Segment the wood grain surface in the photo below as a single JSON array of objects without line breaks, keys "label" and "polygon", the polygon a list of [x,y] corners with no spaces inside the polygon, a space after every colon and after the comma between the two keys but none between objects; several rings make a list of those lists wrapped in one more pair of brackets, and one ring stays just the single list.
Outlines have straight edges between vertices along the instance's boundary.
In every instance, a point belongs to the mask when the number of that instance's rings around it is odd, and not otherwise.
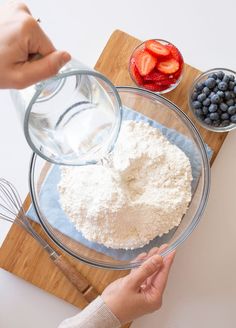
[{"label": "wood grain surface", "polygon": [[[80,308],[84,308],[87,304],[86,300],[82,297],[49,258],[47,254],[37,243],[33,238],[18,226],[13,225],[8,234],[0,250],[0,267],[55,295]],[[95,68],[106,76],[116,85],[134,85],[129,76],[128,69],[129,58],[132,50],[141,42],[125,33],[118,30],[112,34],[109,40],[96,64]],[[190,116],[196,125],[205,141],[212,149],[214,152],[212,159],[213,162],[223,143],[227,133],[220,134],[208,131],[200,127],[191,115],[188,108],[187,97],[190,87],[193,81],[200,72],[196,69],[186,64],[185,65],[185,73],[182,81],[176,89],[164,96],[176,104],[186,113]],[[101,293],[108,284],[118,278],[127,274],[127,271],[113,271],[98,269],[84,264],[64,254],[87,279],[95,287],[97,291]],[[37,223],[33,223],[34,228],[46,239],[50,242],[45,234]],[[25,209],[30,205],[30,197],[28,196],[25,202]]]}]

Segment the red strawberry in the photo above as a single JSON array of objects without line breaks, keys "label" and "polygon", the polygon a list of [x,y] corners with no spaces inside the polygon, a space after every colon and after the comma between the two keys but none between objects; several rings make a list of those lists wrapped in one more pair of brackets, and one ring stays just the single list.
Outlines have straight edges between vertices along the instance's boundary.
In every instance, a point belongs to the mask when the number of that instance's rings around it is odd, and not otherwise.
[{"label": "red strawberry", "polygon": [[160,62],[157,65],[157,69],[161,72],[167,74],[172,74],[179,70],[180,65],[178,61],[172,58],[168,60]]},{"label": "red strawberry", "polygon": [[157,88],[157,87],[155,83],[146,83],[148,84],[144,84],[144,88],[145,88],[150,91],[154,91],[152,92],[158,91]]},{"label": "red strawberry", "polygon": [[177,48],[172,44],[168,44],[166,47],[168,48],[171,54],[171,57],[178,61],[179,62],[183,61],[182,56]]},{"label": "red strawberry", "polygon": [[158,70],[153,70],[153,71],[144,77],[144,81],[154,81],[156,82],[164,80],[167,78],[166,74],[164,74],[160,72],[156,71]]},{"label": "red strawberry", "polygon": [[173,75],[176,81],[177,80],[178,80],[182,72],[182,68],[184,67],[181,66],[178,71],[173,74]]},{"label": "red strawberry", "polygon": [[[162,86],[168,86],[173,84],[176,83],[176,77],[172,74],[170,74],[168,75],[155,70],[154,68],[154,70],[143,78],[145,84],[146,83],[152,83],[152,82],[159,86],[164,85]],[[166,88],[168,87],[164,87]]]},{"label": "red strawberry", "polygon": [[165,85],[160,85],[156,83],[146,83],[148,84],[144,84],[144,88],[148,89],[149,91],[158,92],[165,90],[169,87]]},{"label": "red strawberry", "polygon": [[168,56],[170,53],[170,51],[166,46],[155,40],[150,40],[145,43],[145,45],[146,49],[153,55],[158,57],[161,56]]},{"label": "red strawberry", "polygon": [[184,66],[184,62],[182,61],[181,60],[179,70],[174,73],[173,75],[176,80],[179,78],[182,73]]},{"label": "red strawberry", "polygon": [[138,54],[139,53],[144,51],[145,50],[145,46],[146,45],[143,44],[139,45],[136,49],[135,51],[134,49],[133,56],[134,57],[136,57]]},{"label": "red strawberry", "polygon": [[162,85],[166,87],[167,86],[169,86],[175,83],[177,81],[174,79],[168,79],[168,78],[160,82],[156,82],[157,85]]},{"label": "red strawberry", "polygon": [[136,55],[135,53],[135,60],[136,66],[141,76],[144,76],[148,74],[153,70],[156,65],[157,61],[157,59],[150,54],[150,53],[145,50],[141,52],[136,53],[138,54]]},{"label": "red strawberry", "polygon": [[143,85],[143,79],[141,75],[140,75],[135,63],[135,58],[132,58],[130,62],[130,67],[129,65],[130,72],[133,78],[138,85]]}]

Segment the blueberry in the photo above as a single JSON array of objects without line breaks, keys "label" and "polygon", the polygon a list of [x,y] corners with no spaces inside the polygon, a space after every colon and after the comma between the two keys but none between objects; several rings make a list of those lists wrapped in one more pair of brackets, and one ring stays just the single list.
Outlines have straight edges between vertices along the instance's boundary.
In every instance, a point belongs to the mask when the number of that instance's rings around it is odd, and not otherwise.
[{"label": "blueberry", "polygon": [[207,97],[206,94],[202,93],[198,95],[197,100],[201,102],[203,102],[206,98]]},{"label": "blueberry", "polygon": [[216,80],[213,78],[207,78],[207,80],[205,82],[206,87],[210,88],[208,89],[213,89],[216,85]]},{"label": "blueberry", "polygon": [[217,93],[222,99],[224,96],[224,92],[222,91],[217,91]]},{"label": "blueberry", "polygon": [[225,120],[223,121],[222,121],[221,125],[222,127],[226,127],[226,126],[230,125],[230,121],[229,120]]},{"label": "blueberry", "polygon": [[207,115],[208,113],[208,107],[204,106],[202,109],[203,114]]},{"label": "blueberry", "polygon": [[198,82],[195,87],[197,91],[202,91],[202,90],[205,86],[204,82]]},{"label": "blueberry", "polygon": [[214,113],[212,112],[216,112],[218,108],[217,104],[211,104],[209,107],[209,112]]},{"label": "blueberry", "polygon": [[231,116],[230,120],[232,123],[236,123],[236,114],[232,116]]},{"label": "blueberry", "polygon": [[211,97],[211,103],[214,104],[218,104],[220,102],[220,98],[219,95],[215,94]]},{"label": "blueberry", "polygon": [[211,100],[208,98],[206,98],[203,102],[202,104],[205,106],[209,106],[211,104]]},{"label": "blueberry", "polygon": [[213,90],[216,94],[218,90],[219,90],[217,86],[216,87],[215,86]]},{"label": "blueberry", "polygon": [[236,102],[232,99],[229,100],[225,103],[229,106],[233,106],[235,103]]},{"label": "blueberry", "polygon": [[228,113],[224,113],[221,115],[221,119],[224,120],[228,120],[229,118],[229,114]]},{"label": "blueberry", "polygon": [[202,107],[202,104],[198,101],[194,101],[193,100],[192,105],[194,109],[198,109]]},{"label": "blueberry", "polygon": [[195,90],[192,94],[192,97],[191,95],[192,100],[197,100],[198,94]]},{"label": "blueberry", "polygon": [[218,120],[219,118],[219,114],[217,113],[211,113],[209,116],[211,120]]},{"label": "blueberry", "polygon": [[221,103],[219,107],[220,107],[221,111],[226,112],[228,108],[228,105],[224,103]]},{"label": "blueberry", "polygon": [[224,82],[228,83],[230,80],[229,76],[227,75],[225,75],[222,80]]},{"label": "blueberry", "polygon": [[226,91],[228,86],[227,87],[227,83],[223,81],[218,84],[218,89],[222,91]]},{"label": "blueberry", "polygon": [[212,124],[212,120],[208,117],[204,119],[204,121],[207,125],[211,125]]},{"label": "blueberry", "polygon": [[201,117],[203,115],[203,111],[200,109],[196,109],[195,112],[196,116]]},{"label": "blueberry", "polygon": [[217,79],[217,75],[215,73],[211,73],[208,77],[208,78],[212,78],[216,80]]},{"label": "blueberry", "polygon": [[224,73],[222,71],[218,71],[216,74],[218,79],[222,80],[224,76]]},{"label": "blueberry", "polygon": [[229,115],[234,115],[236,112],[236,106],[231,106],[227,109],[229,110],[227,111]]},{"label": "blueberry", "polygon": [[233,100],[236,96],[236,94],[232,91],[230,91],[231,97]]},{"label": "blueberry", "polygon": [[210,93],[210,89],[208,87],[204,87],[202,91],[204,93],[208,96]]},{"label": "blueberry", "polygon": [[213,122],[213,126],[218,127],[220,126],[221,121],[219,120],[214,120]]},{"label": "blueberry", "polygon": [[235,85],[233,81],[230,81],[228,84],[228,90],[233,90]]},{"label": "blueberry", "polygon": [[210,98],[216,94],[212,91],[209,95],[208,98],[212,99]]},{"label": "blueberry", "polygon": [[229,91],[225,91],[224,96],[224,97],[226,100],[230,100],[231,98],[231,92]]}]

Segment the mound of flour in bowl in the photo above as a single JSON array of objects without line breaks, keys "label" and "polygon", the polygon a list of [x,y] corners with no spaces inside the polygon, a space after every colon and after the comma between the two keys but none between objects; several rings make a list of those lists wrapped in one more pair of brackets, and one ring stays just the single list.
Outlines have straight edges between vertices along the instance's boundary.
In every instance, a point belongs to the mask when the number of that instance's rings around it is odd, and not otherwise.
[{"label": "mound of flour in bowl", "polygon": [[172,144],[162,135],[160,131],[143,122],[129,121],[122,122],[120,133],[114,149],[103,165],[91,165],[76,167],[61,167],[61,179],[58,185],[61,206],[68,217],[74,224],[77,230],[81,232],[86,239],[117,249],[132,249],[144,246],[157,236],[161,236],[180,224],[181,219],[188,207],[191,197],[191,185],[192,177],[189,159],[178,147]]}]

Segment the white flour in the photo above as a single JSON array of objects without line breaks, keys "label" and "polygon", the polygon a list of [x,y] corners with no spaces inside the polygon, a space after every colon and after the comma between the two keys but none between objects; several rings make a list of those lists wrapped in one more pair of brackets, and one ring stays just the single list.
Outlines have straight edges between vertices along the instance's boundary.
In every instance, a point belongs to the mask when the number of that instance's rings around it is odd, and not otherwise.
[{"label": "white flour", "polygon": [[110,154],[108,162],[103,165],[93,165],[77,167],[62,167],[61,172],[61,180],[58,186],[61,205],[63,209],[75,226],[88,240],[102,244],[108,247],[117,248],[131,249],[143,246],[148,243],[157,236],[161,236],[180,224],[181,218],[186,211],[191,198],[191,182],[192,178],[190,162],[186,156],[177,146],[173,145],[156,129],[143,122],[125,121],[122,125],[119,137],[113,152]]}]

